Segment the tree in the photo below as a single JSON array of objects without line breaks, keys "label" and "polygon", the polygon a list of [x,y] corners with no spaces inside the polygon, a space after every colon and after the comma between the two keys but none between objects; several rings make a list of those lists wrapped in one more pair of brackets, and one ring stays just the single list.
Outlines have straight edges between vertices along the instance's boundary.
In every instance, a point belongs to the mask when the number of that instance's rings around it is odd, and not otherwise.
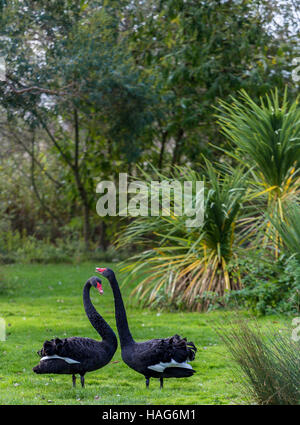
[{"label": "tree", "polygon": [[200,162],[202,153],[212,154],[212,150],[208,146],[209,142],[220,144],[224,143],[218,131],[214,116],[216,106],[219,98],[226,99],[233,93],[243,88],[255,99],[276,85],[281,90],[290,77],[281,71],[291,69],[291,62],[286,55],[292,48],[268,30],[270,21],[274,20],[274,15],[268,8],[270,2],[258,1],[222,1],[170,0],[168,1],[134,2],[127,17],[127,27],[131,25],[132,49],[137,65],[144,70],[144,75],[151,74],[154,78],[160,107],[157,114],[156,125],[152,127],[153,138],[156,142],[156,159],[159,169],[163,167],[163,162],[175,164],[187,161],[191,163]]},{"label": "tree", "polygon": [[43,130],[48,144],[56,154],[58,159],[68,170],[77,192],[83,210],[84,236],[87,249],[91,238],[90,215],[94,200],[95,170],[101,170],[101,165],[113,160],[117,155],[120,161],[130,162],[137,159],[142,149],[138,137],[151,118],[147,110],[151,97],[146,83],[140,80],[139,74],[132,66],[132,59],[126,48],[126,38],[120,34],[120,17],[115,7],[106,6],[106,2],[93,2],[89,5],[82,1],[73,2],[67,1],[39,2],[25,1],[7,6],[4,15],[5,52],[7,57],[7,79],[1,86],[0,101],[7,113],[8,119],[12,124],[17,118],[23,120],[31,130],[38,128]]}]

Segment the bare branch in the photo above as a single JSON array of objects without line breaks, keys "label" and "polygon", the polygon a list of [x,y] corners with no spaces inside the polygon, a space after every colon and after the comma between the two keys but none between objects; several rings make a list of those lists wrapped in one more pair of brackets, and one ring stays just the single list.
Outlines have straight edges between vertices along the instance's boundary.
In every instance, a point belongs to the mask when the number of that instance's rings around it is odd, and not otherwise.
[{"label": "bare branch", "polygon": [[[49,180],[50,180],[59,188],[63,187],[63,185],[53,177],[37,159],[35,155],[34,154],[33,159],[34,161],[42,171]],[[17,134],[11,127],[9,124],[8,127],[10,132],[13,136],[15,140],[25,151],[27,153],[31,156],[32,152],[20,138]],[[7,137],[9,136],[7,135],[6,135]]]},{"label": "bare branch", "polygon": [[53,212],[47,205],[44,201],[44,200],[40,195],[39,191],[38,191],[35,179],[35,158],[34,149],[35,141],[34,132],[32,135],[31,156],[31,181],[34,192],[43,209],[48,212],[50,216],[58,222],[58,224],[62,225],[62,221],[59,216],[53,213]]},{"label": "bare branch", "polygon": [[[36,94],[45,94],[59,96],[71,94],[67,92],[63,90],[68,89],[73,86],[73,82],[65,86],[58,90],[53,90],[37,86],[25,87],[19,82],[15,80],[12,76],[8,75],[6,75],[7,80],[6,81],[7,84],[14,93],[18,95],[23,95],[21,94],[32,92]],[[13,81],[19,85],[23,86],[23,88],[18,89],[14,87],[15,86],[8,81],[9,80]]]}]

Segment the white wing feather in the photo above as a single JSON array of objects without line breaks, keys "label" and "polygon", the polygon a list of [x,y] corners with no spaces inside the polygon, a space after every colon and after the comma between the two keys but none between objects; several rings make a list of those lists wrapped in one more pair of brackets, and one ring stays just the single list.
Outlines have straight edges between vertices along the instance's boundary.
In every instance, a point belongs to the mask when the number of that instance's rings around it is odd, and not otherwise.
[{"label": "white wing feather", "polygon": [[61,359],[65,361],[70,364],[80,363],[80,362],[67,357],[63,357],[56,355],[52,355],[48,356],[45,356],[40,359],[40,361],[42,361],[54,359]]},{"label": "white wing feather", "polygon": [[149,366],[148,367],[149,369],[162,373],[166,368],[171,367],[177,367],[181,368],[192,369],[192,366],[186,362],[182,362],[182,363],[177,362],[173,359],[171,359],[171,362],[161,362],[157,364]]}]

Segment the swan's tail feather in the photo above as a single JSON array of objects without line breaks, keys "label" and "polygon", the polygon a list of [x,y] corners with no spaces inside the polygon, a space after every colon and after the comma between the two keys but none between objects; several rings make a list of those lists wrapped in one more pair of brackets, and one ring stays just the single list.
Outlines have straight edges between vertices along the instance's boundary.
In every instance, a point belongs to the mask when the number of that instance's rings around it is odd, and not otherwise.
[{"label": "swan's tail feather", "polygon": [[41,374],[46,374],[50,373],[59,374],[65,374],[72,373],[72,371],[70,365],[63,360],[61,359],[55,359],[51,360],[51,359],[46,361],[42,361],[32,369],[34,373]]},{"label": "swan's tail feather", "polygon": [[195,359],[195,355],[197,350],[193,342],[187,342],[187,338],[182,338],[176,334],[170,338],[162,340],[166,348],[165,353],[165,361],[169,361],[169,358],[171,358],[180,363],[180,362],[191,361]]},{"label": "swan's tail feather", "polygon": [[189,352],[189,360],[191,361],[195,359],[195,354],[196,356],[197,349],[194,343],[192,342],[187,342],[187,344],[186,345]]},{"label": "swan's tail feather", "polygon": [[196,371],[192,369],[188,369],[176,367],[169,367],[164,370],[163,375],[166,378],[172,378],[172,377],[176,378],[180,378],[189,377],[193,375]]},{"label": "swan's tail feather", "polygon": [[[51,360],[52,359],[45,361],[41,361],[38,365],[33,368],[33,372],[39,374],[54,373],[58,374],[62,373],[71,373],[71,369],[68,363],[61,359],[57,359]],[[58,339],[60,338],[56,338],[49,341],[47,339],[44,343],[42,349],[37,352],[41,358],[46,356],[61,355],[62,353],[62,348],[65,344],[64,340]]]},{"label": "swan's tail feather", "polygon": [[64,341],[58,338],[56,338],[49,341],[47,340],[44,342],[43,347],[42,349],[38,351],[38,355],[41,357],[55,355],[61,355],[61,351],[64,344]]}]

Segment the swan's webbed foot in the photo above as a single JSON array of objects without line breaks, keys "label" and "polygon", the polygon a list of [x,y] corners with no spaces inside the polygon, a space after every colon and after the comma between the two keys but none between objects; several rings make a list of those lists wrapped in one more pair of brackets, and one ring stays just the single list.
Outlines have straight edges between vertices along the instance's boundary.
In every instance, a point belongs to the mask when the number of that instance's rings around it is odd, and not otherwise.
[{"label": "swan's webbed foot", "polygon": [[84,388],[85,382],[84,375],[81,375],[81,384],[82,388]]},{"label": "swan's webbed foot", "polygon": [[146,388],[148,389],[149,388],[150,378],[147,378],[146,376]]},{"label": "swan's webbed foot", "polygon": [[163,377],[160,377],[160,389],[163,389]]},{"label": "swan's webbed foot", "polygon": [[76,377],[73,373],[72,378],[73,388],[76,387]]}]

